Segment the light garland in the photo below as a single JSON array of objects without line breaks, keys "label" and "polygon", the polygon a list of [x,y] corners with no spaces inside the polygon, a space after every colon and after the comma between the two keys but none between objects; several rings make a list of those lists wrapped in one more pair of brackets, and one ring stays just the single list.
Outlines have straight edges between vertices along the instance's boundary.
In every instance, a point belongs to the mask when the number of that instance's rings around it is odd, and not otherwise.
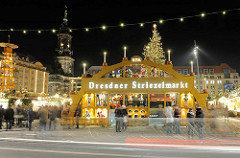
[{"label": "light garland", "polygon": [[[127,24],[123,23],[123,22],[118,25],[107,26],[105,25],[100,26],[96,27],[77,28],[69,28],[69,31],[70,33],[74,31],[83,31],[88,32],[91,30],[96,29],[100,29],[105,30],[108,28],[114,28],[119,27],[123,28],[127,26],[135,26],[137,25],[141,27],[144,27],[145,24],[159,23],[162,24],[165,22],[170,21],[178,21],[182,23],[183,22],[187,19],[197,17],[205,18],[206,16],[219,14],[226,15],[227,12],[240,11],[240,8],[234,8],[236,9],[231,9],[220,11],[213,12],[207,13],[201,12],[203,13],[195,15],[180,17],[177,18],[161,19],[157,21],[149,21],[138,23],[132,23]],[[41,34],[43,32],[52,32],[53,34],[58,32],[58,29],[17,29],[12,28],[8,29],[0,29],[0,32],[23,32],[21,33],[26,34],[29,32],[36,32],[39,34]]]}]

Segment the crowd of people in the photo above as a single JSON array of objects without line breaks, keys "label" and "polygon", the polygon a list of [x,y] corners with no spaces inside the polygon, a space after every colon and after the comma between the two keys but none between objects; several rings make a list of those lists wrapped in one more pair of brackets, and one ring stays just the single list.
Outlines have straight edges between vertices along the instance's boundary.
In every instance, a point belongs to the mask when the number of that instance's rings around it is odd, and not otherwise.
[{"label": "crowd of people", "polygon": [[[32,129],[32,123],[35,119],[39,119],[39,124],[41,129],[46,130],[47,124],[48,122],[49,126],[49,130],[56,129],[56,121],[57,117],[61,117],[61,109],[56,106],[41,106],[37,112],[33,111],[32,105],[28,106],[20,106],[10,105],[7,109],[3,109],[2,105],[0,105],[0,129],[4,128],[3,127],[3,123],[5,122],[6,124],[6,130],[11,130],[13,126],[15,127],[24,128],[24,127],[29,129],[30,132]],[[52,127],[53,124],[53,129]]]},{"label": "crowd of people", "polygon": [[[41,106],[37,112],[33,111],[32,106],[20,106],[10,105],[7,109],[3,109],[2,105],[0,105],[0,129],[2,129],[4,120],[6,124],[6,130],[10,130],[13,126],[16,127],[27,127],[31,132],[32,128],[32,123],[35,119],[39,119],[39,126],[42,130],[46,130],[48,125],[48,130],[55,130],[56,128],[57,120],[58,116],[60,119],[62,109],[55,106]],[[203,139],[204,115],[203,110],[198,106],[194,112],[193,108],[189,108],[187,115],[187,119],[188,121],[187,125],[188,131],[188,136],[194,138],[194,132],[196,129],[200,139]],[[173,108],[167,105],[164,112],[166,120],[166,129],[167,135],[172,135],[174,130],[176,134],[180,134],[180,125],[179,123],[181,115],[181,109],[176,106]],[[127,130],[127,119],[128,113],[125,105],[120,106],[120,104],[116,107],[115,112],[116,128],[116,132],[120,132],[126,130]],[[81,107],[79,106],[76,110],[74,116],[76,119],[77,124],[77,128],[79,128],[79,119],[81,116]],[[69,114],[69,106],[65,106],[67,107],[62,111]]]},{"label": "crowd of people", "polygon": [[[187,115],[187,119],[188,123],[187,125],[188,129],[188,135],[190,139],[190,135],[193,139],[194,136],[195,126],[200,139],[204,138],[203,137],[203,135],[204,119],[203,121],[204,116],[203,109],[202,111],[201,107],[196,107],[196,109],[195,114],[193,108],[189,108]],[[167,126],[167,135],[172,135],[173,133],[173,126],[175,130],[175,134],[180,134],[180,126],[179,122],[181,115],[181,109],[178,107],[177,106],[173,108],[170,106],[166,106],[165,110],[165,114]]]}]

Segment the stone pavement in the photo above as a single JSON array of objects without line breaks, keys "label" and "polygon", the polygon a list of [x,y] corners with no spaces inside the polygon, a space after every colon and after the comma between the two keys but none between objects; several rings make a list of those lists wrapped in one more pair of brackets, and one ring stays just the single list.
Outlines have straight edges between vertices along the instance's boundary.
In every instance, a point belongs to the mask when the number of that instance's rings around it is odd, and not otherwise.
[{"label": "stone pavement", "polygon": [[115,132],[115,127],[88,126],[84,127],[82,126],[78,129],[74,126],[69,129],[62,126],[58,125],[56,130],[48,130],[44,131],[40,130],[38,125],[38,121],[35,121],[33,131],[30,131],[26,128],[13,128],[11,131],[1,130],[0,134],[0,138],[16,138],[29,139],[52,140],[72,141],[91,142],[95,142],[118,143],[134,143],[167,144],[174,144],[211,145],[229,145],[240,146],[240,137],[234,134],[224,133],[219,133],[213,130],[205,129],[204,134],[203,140],[199,140],[196,132],[193,140],[187,136],[187,130],[185,126],[181,126],[181,134],[166,135],[166,127],[141,126],[130,127],[125,131],[119,132]]}]

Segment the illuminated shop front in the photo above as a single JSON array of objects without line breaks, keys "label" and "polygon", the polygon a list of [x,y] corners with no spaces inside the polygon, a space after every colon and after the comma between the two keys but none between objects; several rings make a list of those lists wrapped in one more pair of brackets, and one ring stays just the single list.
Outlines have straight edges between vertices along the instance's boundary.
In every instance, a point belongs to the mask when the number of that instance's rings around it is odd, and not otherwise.
[{"label": "illuminated shop front", "polygon": [[82,112],[82,118],[97,119],[114,117],[115,108],[119,106],[125,105],[128,111],[128,118],[139,118],[160,117],[162,110],[168,105],[181,107],[183,116],[184,117],[186,116],[186,112],[189,107],[194,107],[196,102],[203,107],[207,106],[205,100],[208,94],[198,92],[194,87],[194,73],[190,76],[183,76],[171,68],[173,67],[171,63],[164,65],[152,62],[151,60],[144,60],[139,56],[134,56],[129,60],[125,59],[120,63],[110,66],[104,65],[99,73],[90,78],[83,76],[82,81],[82,89],[76,94],[71,94],[72,103],[69,115],[70,117],[74,117],[74,112],[77,106],[81,106]]}]

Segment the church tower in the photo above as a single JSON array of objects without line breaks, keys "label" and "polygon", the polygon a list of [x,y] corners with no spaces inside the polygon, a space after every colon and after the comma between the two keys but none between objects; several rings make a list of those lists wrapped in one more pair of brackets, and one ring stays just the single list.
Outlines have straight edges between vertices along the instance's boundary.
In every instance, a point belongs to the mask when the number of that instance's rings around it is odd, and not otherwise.
[{"label": "church tower", "polygon": [[71,48],[71,43],[72,37],[70,34],[70,29],[68,26],[67,12],[67,8],[65,5],[65,10],[64,15],[63,22],[61,25],[57,34],[58,42],[57,48],[56,50],[58,54],[57,57],[58,62],[61,64],[61,67],[64,73],[64,75],[74,76],[74,59],[72,58],[73,54],[73,52]]}]

